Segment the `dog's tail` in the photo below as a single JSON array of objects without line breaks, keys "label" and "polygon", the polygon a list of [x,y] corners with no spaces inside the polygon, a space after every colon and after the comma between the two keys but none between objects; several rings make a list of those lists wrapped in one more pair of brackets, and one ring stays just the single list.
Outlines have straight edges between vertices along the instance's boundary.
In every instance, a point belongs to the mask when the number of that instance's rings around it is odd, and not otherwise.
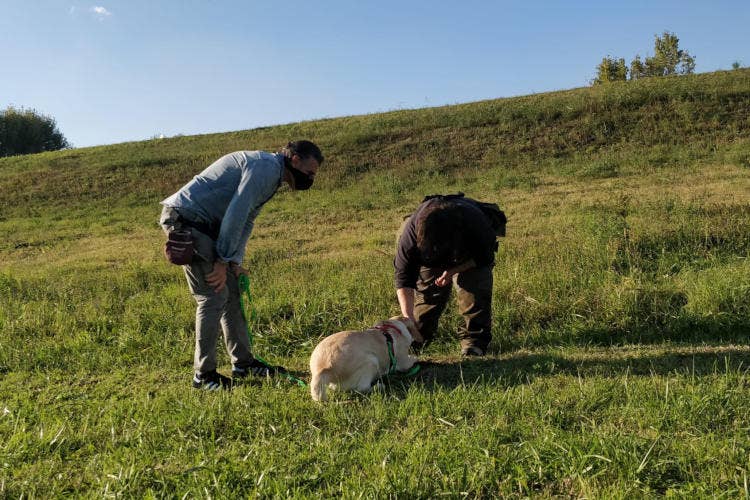
[{"label": "dog's tail", "polygon": [[320,372],[316,372],[312,373],[310,385],[311,395],[313,400],[318,401],[327,401],[326,391],[328,383],[328,374],[326,370]]}]

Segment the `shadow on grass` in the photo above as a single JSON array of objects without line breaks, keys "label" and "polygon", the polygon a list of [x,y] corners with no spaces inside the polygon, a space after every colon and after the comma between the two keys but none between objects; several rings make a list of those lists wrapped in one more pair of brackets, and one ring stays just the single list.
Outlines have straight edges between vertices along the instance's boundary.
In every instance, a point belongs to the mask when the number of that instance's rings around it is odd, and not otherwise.
[{"label": "shadow on grass", "polygon": [[744,372],[750,368],[750,347],[713,345],[695,346],[668,346],[661,347],[632,346],[608,349],[595,349],[588,352],[573,351],[569,354],[519,352],[497,357],[450,359],[428,359],[420,361],[421,371],[413,377],[395,377],[388,380],[392,390],[399,391],[399,387],[406,389],[413,384],[419,384],[427,388],[435,386],[448,389],[460,386],[489,383],[509,386],[531,383],[535,378],[558,375],[613,378],[624,376],[661,376],[677,374],[699,377],[717,374]]},{"label": "shadow on grass", "polygon": [[[500,331],[496,334],[490,349],[499,344],[504,351],[533,347],[544,347],[549,345],[604,346],[643,344],[658,344],[670,341],[685,344],[723,344],[730,343],[747,345],[750,341],[750,315],[744,310],[725,314],[719,313],[712,317],[680,316],[680,311],[645,311],[618,327],[603,326],[584,328],[563,325],[553,326],[540,324],[539,332],[525,333],[519,327],[517,335],[503,335]],[[741,304],[726,305],[725,309],[738,308],[746,308],[744,298]]]},{"label": "shadow on grass", "polygon": [[[730,343],[747,345],[750,338],[750,321],[746,318],[699,319],[693,318],[681,318],[676,320],[643,325],[635,324],[625,329],[592,328],[579,330],[571,334],[569,341],[576,345],[593,345],[604,346],[638,344],[657,344],[669,341],[673,342],[701,344],[708,343],[713,344]],[[546,345],[547,342],[535,343],[535,345]]]}]

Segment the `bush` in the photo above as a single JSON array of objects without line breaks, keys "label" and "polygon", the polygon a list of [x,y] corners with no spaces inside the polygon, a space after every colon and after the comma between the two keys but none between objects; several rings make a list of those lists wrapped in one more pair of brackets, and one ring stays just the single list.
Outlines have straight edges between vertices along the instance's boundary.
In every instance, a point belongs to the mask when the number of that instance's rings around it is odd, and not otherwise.
[{"label": "bush", "polygon": [[69,143],[57,128],[55,120],[50,117],[42,115],[33,110],[10,107],[0,113],[0,157],[35,153],[58,150],[69,147]]}]

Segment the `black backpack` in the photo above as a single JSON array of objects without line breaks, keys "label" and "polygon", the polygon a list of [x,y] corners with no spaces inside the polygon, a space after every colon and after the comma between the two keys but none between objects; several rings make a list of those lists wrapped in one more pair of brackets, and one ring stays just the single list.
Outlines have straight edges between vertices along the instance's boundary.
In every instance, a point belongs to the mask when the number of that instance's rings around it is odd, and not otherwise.
[{"label": "black backpack", "polygon": [[458,192],[460,193],[445,195],[428,195],[421,201],[423,203],[431,199],[438,198],[445,200],[458,199],[462,198],[470,201],[476,204],[490,221],[492,229],[497,237],[506,237],[506,230],[507,218],[505,214],[496,203],[484,202],[465,197],[463,192]]}]

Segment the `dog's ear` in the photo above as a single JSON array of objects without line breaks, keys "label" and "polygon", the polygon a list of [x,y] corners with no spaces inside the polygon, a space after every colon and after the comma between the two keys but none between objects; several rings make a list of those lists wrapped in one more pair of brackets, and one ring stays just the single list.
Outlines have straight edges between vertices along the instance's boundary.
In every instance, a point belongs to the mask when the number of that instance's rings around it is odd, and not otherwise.
[{"label": "dog's ear", "polygon": [[393,320],[398,321],[404,324],[404,325],[409,331],[411,335],[414,342],[423,343],[424,340],[416,325],[414,321],[410,319],[403,316],[395,316],[389,319]]},{"label": "dog's ear", "polygon": [[410,332],[412,336],[414,342],[423,343],[424,339],[421,334],[414,321],[405,317],[404,323],[407,328]]}]

